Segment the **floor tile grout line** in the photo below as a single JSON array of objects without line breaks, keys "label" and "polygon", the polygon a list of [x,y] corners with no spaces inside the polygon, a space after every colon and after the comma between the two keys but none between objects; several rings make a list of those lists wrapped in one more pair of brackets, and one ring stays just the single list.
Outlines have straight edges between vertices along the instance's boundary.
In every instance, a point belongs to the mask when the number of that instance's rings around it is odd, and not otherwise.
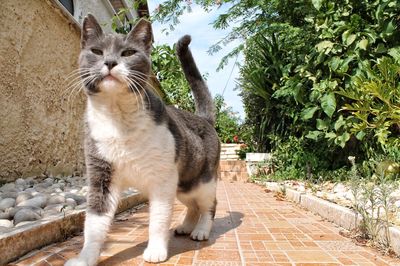
[{"label": "floor tile grout line", "polygon": [[[242,249],[241,248],[239,237],[236,228],[232,228],[234,229],[235,239],[236,237],[236,242],[238,247],[238,251],[241,259],[241,263],[242,265],[246,265],[245,260]],[[224,182],[219,182],[223,184],[225,195],[227,201],[230,214],[231,218],[232,219],[231,213],[232,215],[232,210],[230,202],[227,191],[226,192],[226,187]],[[232,225],[234,224],[232,220]]]}]

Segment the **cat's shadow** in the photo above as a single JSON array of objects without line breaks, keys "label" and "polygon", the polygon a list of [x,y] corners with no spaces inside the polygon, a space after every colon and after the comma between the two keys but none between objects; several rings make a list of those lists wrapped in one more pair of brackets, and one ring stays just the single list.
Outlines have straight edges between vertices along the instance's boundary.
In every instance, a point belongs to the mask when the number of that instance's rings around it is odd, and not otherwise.
[{"label": "cat's shadow", "polygon": [[[239,227],[242,222],[243,214],[239,212],[227,212],[227,216],[220,218],[216,218],[214,221],[212,230],[208,241],[192,241],[189,236],[177,236],[173,234],[173,230],[171,230],[171,238],[169,244],[168,258],[171,258],[176,255],[181,254],[189,257],[193,256],[195,250],[199,250],[212,245],[221,237],[227,234],[232,234],[231,237],[234,237],[233,229]],[[102,266],[108,266],[121,264],[129,261],[130,265],[133,262],[141,262],[142,261],[142,255],[147,245],[147,240],[132,247],[125,249],[102,261],[97,265]]]}]

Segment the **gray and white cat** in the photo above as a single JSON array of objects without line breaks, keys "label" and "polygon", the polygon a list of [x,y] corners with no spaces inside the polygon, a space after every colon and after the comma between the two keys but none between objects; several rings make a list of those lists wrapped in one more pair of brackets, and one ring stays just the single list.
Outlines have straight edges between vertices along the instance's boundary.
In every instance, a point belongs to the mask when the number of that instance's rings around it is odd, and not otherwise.
[{"label": "gray and white cat", "polygon": [[86,164],[89,188],[84,234],[84,246],[78,257],[67,261],[67,266],[95,265],[118,204],[120,191],[128,187],[135,187],[149,198],[150,208],[149,241],[143,255],[144,260],[150,262],[161,262],[167,259],[169,232],[175,196],[187,207],[187,213],[182,224],[174,230],[178,234],[189,234],[193,240],[208,240],[216,208],[216,186],[220,147],[219,140],[213,126],[215,121],[213,101],[209,91],[196,66],[188,46],[191,40],[187,35],[180,39],[176,46],[179,59],[194,96],[196,108],[196,115],[164,104],[147,86],[151,67],[150,56],[152,41],[151,24],[145,20],[140,20],[128,35],[104,34],[100,26],[91,14],[84,19],[81,40],[81,51],[79,59],[80,71],[87,96],[85,148]]}]

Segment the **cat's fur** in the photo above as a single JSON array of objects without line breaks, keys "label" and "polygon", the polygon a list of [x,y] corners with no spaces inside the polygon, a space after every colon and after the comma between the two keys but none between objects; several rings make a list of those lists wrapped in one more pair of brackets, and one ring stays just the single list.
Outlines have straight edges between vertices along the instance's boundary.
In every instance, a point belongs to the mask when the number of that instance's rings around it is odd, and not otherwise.
[{"label": "cat's fur", "polygon": [[84,234],[84,246],[78,258],[67,261],[67,266],[95,265],[118,203],[121,190],[133,186],[149,197],[150,209],[149,242],[143,256],[146,261],[159,262],[167,259],[170,221],[175,197],[187,206],[187,213],[182,225],[175,229],[176,234],[190,234],[193,240],[206,240],[209,236],[216,209],[216,185],[220,148],[220,144],[213,126],[215,121],[213,102],[209,91],[196,66],[188,46],[190,42],[190,36],[184,36],[177,44],[177,53],[194,96],[196,107],[196,115],[165,104],[147,88],[147,78],[150,73],[150,55],[152,39],[151,24],[145,20],[140,20],[128,35],[105,35],[93,15],[89,15],[84,19],[81,42],[81,52],[79,60],[82,78],[86,88],[87,97],[85,151],[89,189]]}]

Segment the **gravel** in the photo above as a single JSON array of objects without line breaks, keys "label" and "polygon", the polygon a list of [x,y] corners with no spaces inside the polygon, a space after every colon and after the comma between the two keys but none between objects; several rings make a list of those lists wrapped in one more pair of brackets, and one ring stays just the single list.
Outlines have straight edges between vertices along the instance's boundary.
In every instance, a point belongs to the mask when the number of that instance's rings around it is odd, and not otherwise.
[{"label": "gravel", "polygon": [[38,177],[29,177],[24,179],[20,178],[14,182],[5,184],[0,187],[0,234],[3,232],[8,232],[14,228],[19,227],[50,216],[68,213],[76,209],[86,209],[86,196],[88,189],[85,178],[80,176],[68,176],[66,177],[58,176],[56,177],[49,177],[45,179]]},{"label": "gravel", "polygon": [[[14,182],[5,184],[0,187],[0,234],[11,231],[17,228],[45,218],[48,220],[50,216],[57,216],[61,214],[67,214],[72,211],[77,210],[82,210],[86,209],[86,197],[88,190],[85,177],[79,176],[68,176],[66,177],[58,176],[56,177],[48,177],[44,179],[40,177],[29,177],[24,179],[20,178]],[[130,188],[122,194],[124,195],[134,194],[137,191]]]}]

